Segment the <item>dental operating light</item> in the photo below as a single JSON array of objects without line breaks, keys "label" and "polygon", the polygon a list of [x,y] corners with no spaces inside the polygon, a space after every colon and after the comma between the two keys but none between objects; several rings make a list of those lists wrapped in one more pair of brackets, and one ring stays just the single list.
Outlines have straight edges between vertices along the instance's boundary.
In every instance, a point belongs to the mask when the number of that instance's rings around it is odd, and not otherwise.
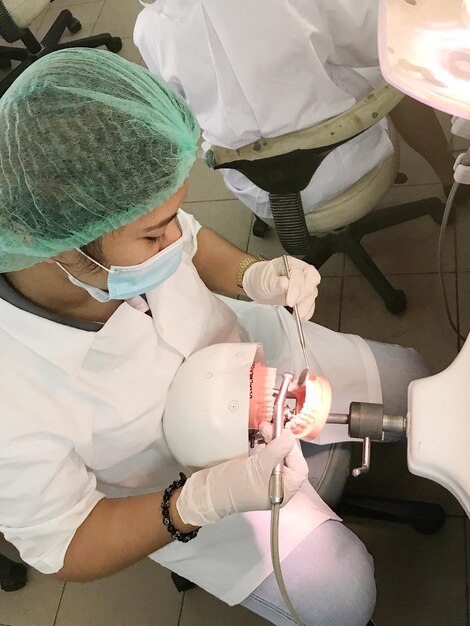
[{"label": "dental operating light", "polygon": [[470,119],[470,0],[381,0],[379,15],[379,53],[381,70],[386,81],[401,91],[426,104],[455,116]]},{"label": "dental operating light", "polygon": [[[380,65],[385,80],[404,93],[434,108],[455,116],[452,122],[452,133],[470,138],[470,33],[470,0],[381,0],[379,10],[379,27],[378,34]],[[470,343],[468,338],[454,362],[445,370],[434,376],[411,382],[408,391],[408,414],[399,430],[406,431],[408,443],[407,457],[409,471],[435,481],[447,488],[459,501],[470,518],[470,407],[468,391],[468,379],[470,372]],[[445,208],[439,243],[439,258],[442,259],[444,233],[458,184],[470,184],[470,150],[458,158],[455,167],[455,182]]]}]

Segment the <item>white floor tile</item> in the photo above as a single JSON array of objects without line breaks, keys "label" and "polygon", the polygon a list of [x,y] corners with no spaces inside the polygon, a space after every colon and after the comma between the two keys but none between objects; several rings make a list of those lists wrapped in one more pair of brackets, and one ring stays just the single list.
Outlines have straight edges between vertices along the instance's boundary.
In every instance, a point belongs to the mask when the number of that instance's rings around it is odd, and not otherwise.
[{"label": "white floor tile", "polygon": [[[29,26],[29,28],[34,35],[38,32],[41,25],[45,17],[46,13],[46,11],[42,13],[37,17],[35,19]],[[20,41],[19,46],[21,46],[22,45]]]},{"label": "white floor tile", "polygon": [[439,178],[427,161],[410,147],[400,138],[400,164],[399,171],[408,177],[407,185],[419,185],[435,183],[439,183]]},{"label": "white floor tile", "polygon": [[456,234],[457,250],[457,265],[458,271],[470,271],[470,212],[467,207],[457,209],[457,230]]},{"label": "white floor tile", "polygon": [[[401,289],[405,292],[408,303],[407,309],[402,315],[395,315],[387,311],[381,299],[362,276],[348,276],[344,278],[341,323],[341,331],[359,334],[366,338],[413,347],[419,351],[433,371],[440,371],[449,365],[457,353],[457,338],[448,324],[443,307],[437,274],[417,274],[411,275],[387,276],[396,289]],[[455,274],[446,274],[446,279],[452,311],[456,314]]]},{"label": "white floor tile", "polygon": [[124,37],[122,38],[132,37],[135,23],[137,16],[143,7],[137,0],[105,0],[103,8],[95,25],[94,34],[102,32],[109,32],[114,36]]},{"label": "white floor tile", "polygon": [[226,188],[221,174],[217,171],[213,170],[206,165],[202,158],[198,158],[194,164],[190,174],[189,186],[186,201],[190,202],[218,200],[233,200],[237,198]]},{"label": "white floor tile", "polygon": [[[467,337],[470,332],[470,272],[458,273],[458,283],[459,305],[459,312],[460,330],[464,337]],[[454,322],[456,321],[454,317]]]},{"label": "white floor tile", "polygon": [[72,12],[74,11],[73,7],[80,4],[84,4],[89,3],[94,1],[96,0],[53,0],[53,6],[57,8],[59,7],[63,9],[69,8]]},{"label": "white floor tile", "polygon": [[[11,626],[53,626],[63,589],[65,584],[30,568],[28,574],[28,582],[24,588],[15,592],[6,593],[0,590],[0,624]],[[16,561],[20,562],[17,551],[0,536],[0,553]]]},{"label": "white floor tile", "polygon": [[318,288],[319,292],[317,297],[315,310],[312,321],[320,325],[325,326],[335,331],[339,330],[340,316],[341,301],[342,279],[338,277],[323,277]]},{"label": "white floor tile", "polygon": [[448,139],[450,140],[452,136],[450,131],[451,129],[451,116],[447,113],[435,110],[436,115],[447,138]]},{"label": "white floor tile", "polygon": [[[437,254],[440,226],[429,216],[424,216],[418,219],[412,220],[366,235],[362,240],[362,244],[373,260],[384,274],[406,274],[438,272]],[[449,225],[446,232],[444,266],[444,271],[455,271],[454,225]],[[360,272],[348,257],[345,266],[345,275],[359,275]]]},{"label": "white floor tile", "polygon": [[132,38],[123,38],[122,40],[123,46],[121,52],[119,53],[122,57],[139,65],[142,60],[139,51],[134,44]]},{"label": "white floor tile", "polygon": [[454,136],[452,138],[452,150],[461,152],[465,151],[469,148],[470,144],[469,140],[462,137]]},{"label": "white floor tile", "polygon": [[[91,35],[94,27],[104,3],[104,0],[92,2],[72,6],[72,12],[74,17],[80,21],[82,25],[82,29],[76,34],[71,34],[66,30],[61,40],[62,42],[75,40],[87,37]],[[38,39],[42,39],[62,10],[68,7],[60,6],[55,6],[55,4],[51,4],[36,35]]]},{"label": "white floor tile", "polygon": [[225,200],[223,201],[199,202],[185,202],[182,208],[196,217],[201,224],[215,231],[241,250],[246,250],[247,246],[252,216],[251,212],[237,200]]},{"label": "white floor tile", "polygon": [[144,560],[125,570],[108,578],[94,582],[81,584],[67,583],[54,626],[177,626],[183,595],[178,593],[171,580],[169,571],[149,559]]},{"label": "white floor tile", "polygon": [[241,606],[230,607],[221,601],[202,590],[198,588],[186,593],[180,620],[178,626],[268,626],[269,622]]},{"label": "white floor tile", "polygon": [[445,200],[442,184],[438,183],[434,183],[432,184],[420,184],[412,185],[408,184],[400,185],[394,185],[380,203],[380,208],[402,204],[419,200],[425,198],[436,197],[443,201]]},{"label": "white floor tile", "polygon": [[363,541],[374,558],[375,564],[378,595],[374,619],[378,626],[467,626],[467,614],[466,575],[464,533],[464,520],[460,518],[448,518],[443,529],[434,535],[421,535],[406,525],[366,520],[354,520],[350,519],[347,524]]}]

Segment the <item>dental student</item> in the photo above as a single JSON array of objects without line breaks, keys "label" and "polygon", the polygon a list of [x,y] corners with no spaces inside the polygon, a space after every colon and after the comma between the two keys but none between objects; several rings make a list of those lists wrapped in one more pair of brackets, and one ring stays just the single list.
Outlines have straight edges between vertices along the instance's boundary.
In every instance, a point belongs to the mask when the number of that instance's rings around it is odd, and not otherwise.
[{"label": "dental student", "polygon": [[[319,275],[313,267],[291,257],[291,279],[284,276],[282,259],[262,260],[243,253],[182,210],[189,172],[195,159],[200,129],[188,105],[161,79],[111,53],[77,48],[59,51],[41,58],[22,74],[0,101],[0,272],[0,530],[18,549],[23,559],[39,571],[72,581],[87,581],[112,574],[148,556],[230,604],[240,603],[277,625],[290,624],[272,572],[269,556],[268,482],[272,468],[286,456],[286,505],[281,516],[283,570],[293,602],[306,625],[363,626],[371,617],[375,601],[373,562],[361,541],[345,527],[307,481],[308,466],[288,430],[254,456],[233,460],[179,479],[181,468],[166,447],[161,424],[168,389],[179,366],[190,354],[214,342],[263,341],[268,365],[299,373],[303,366],[294,321],[283,305],[298,304],[304,320],[313,315]],[[330,378],[336,410],[343,410],[350,400],[384,402],[386,412],[405,410],[407,382],[422,375],[423,367],[415,351],[371,342],[304,322],[311,369]],[[250,296],[252,303],[217,297],[213,292]]]}]

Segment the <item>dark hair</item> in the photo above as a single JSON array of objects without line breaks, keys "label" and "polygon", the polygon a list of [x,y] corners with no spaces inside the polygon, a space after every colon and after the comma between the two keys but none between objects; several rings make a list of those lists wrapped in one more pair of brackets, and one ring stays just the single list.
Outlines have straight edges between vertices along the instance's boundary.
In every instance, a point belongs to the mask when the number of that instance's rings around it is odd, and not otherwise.
[{"label": "dark hair", "polygon": [[[102,265],[106,265],[102,249],[102,237],[100,237],[95,240],[84,246],[81,246],[80,249],[81,250],[93,259]],[[100,267],[82,255],[81,256],[80,264],[82,268],[86,269],[91,272],[100,270]]]}]

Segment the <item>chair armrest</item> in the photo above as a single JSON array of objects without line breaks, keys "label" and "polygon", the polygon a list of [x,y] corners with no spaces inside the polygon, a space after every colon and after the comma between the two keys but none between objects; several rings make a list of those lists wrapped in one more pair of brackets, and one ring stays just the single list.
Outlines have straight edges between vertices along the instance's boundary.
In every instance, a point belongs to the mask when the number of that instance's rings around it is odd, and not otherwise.
[{"label": "chair armrest", "polygon": [[271,138],[262,138],[252,143],[235,150],[218,146],[211,146],[206,155],[206,162],[211,168],[220,167],[225,163],[231,163],[244,160],[253,161],[283,155],[298,150],[314,149],[331,146],[348,140],[371,127],[384,117],[403,99],[404,95],[384,81],[368,95],[345,112],[320,124],[298,131]]}]

